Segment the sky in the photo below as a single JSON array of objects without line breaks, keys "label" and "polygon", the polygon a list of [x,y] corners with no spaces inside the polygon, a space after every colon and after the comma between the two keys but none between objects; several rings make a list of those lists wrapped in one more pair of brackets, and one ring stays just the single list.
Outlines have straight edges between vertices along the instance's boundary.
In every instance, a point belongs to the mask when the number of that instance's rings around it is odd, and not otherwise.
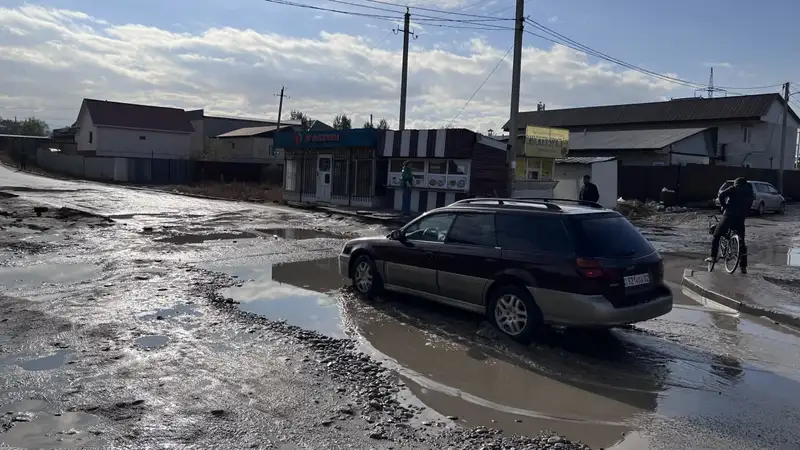
[{"label": "sky", "polygon": [[[393,128],[398,126],[402,52],[402,18],[405,0],[386,0],[390,5],[361,0],[290,0],[303,5],[380,16],[384,18],[356,16],[259,0],[58,0],[34,1],[0,0],[0,118],[39,117],[56,127],[73,123],[83,97],[187,108],[205,108],[207,114],[275,119],[278,113],[278,92],[285,86],[284,120],[292,108],[330,124],[336,114],[348,114],[356,128],[370,118],[385,118]],[[527,0],[524,12],[530,19],[578,43],[647,70],[704,85],[713,65],[716,85],[735,93],[779,92],[781,83],[800,81],[800,42],[792,32],[800,3],[789,0],[762,0],[756,4],[742,0],[673,0],[669,2],[632,0]],[[509,117],[513,31],[514,0],[414,0],[410,3],[413,37],[410,45],[406,128],[463,127],[483,132],[500,130]],[[549,109],[662,100],[696,95],[695,88],[641,73],[530,34],[524,36],[520,110],[533,110],[540,101]],[[545,35],[528,24],[526,30]]]}]

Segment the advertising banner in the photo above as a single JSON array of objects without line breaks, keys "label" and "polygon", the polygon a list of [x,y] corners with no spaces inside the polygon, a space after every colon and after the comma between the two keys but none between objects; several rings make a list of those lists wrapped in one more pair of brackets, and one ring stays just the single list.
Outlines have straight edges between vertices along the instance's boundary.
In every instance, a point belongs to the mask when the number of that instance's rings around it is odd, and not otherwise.
[{"label": "advertising banner", "polygon": [[565,129],[531,126],[526,127],[526,134],[524,148],[524,156],[554,159],[567,157],[569,149],[569,130]]}]

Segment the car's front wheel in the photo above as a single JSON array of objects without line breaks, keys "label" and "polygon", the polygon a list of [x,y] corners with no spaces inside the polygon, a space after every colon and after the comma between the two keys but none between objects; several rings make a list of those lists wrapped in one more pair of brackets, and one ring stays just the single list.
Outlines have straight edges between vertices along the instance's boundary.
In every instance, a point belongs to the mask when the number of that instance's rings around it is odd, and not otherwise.
[{"label": "car's front wheel", "polygon": [[357,292],[369,299],[374,298],[380,291],[382,287],[382,283],[375,264],[371,257],[367,255],[360,255],[355,261],[351,270],[351,277],[352,283]]},{"label": "car's front wheel", "polygon": [[543,327],[543,320],[541,311],[528,291],[514,284],[497,287],[491,291],[488,315],[494,326],[514,340],[524,344],[530,343],[536,335]]}]

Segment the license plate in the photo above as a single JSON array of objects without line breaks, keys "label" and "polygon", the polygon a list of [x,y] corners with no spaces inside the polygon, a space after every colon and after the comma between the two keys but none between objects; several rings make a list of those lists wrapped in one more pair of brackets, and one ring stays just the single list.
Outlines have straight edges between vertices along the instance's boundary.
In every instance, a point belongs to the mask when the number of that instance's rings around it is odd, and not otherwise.
[{"label": "license plate", "polygon": [[650,277],[649,273],[644,273],[642,274],[638,274],[624,277],[624,284],[626,288],[634,287],[644,285],[650,283]]}]

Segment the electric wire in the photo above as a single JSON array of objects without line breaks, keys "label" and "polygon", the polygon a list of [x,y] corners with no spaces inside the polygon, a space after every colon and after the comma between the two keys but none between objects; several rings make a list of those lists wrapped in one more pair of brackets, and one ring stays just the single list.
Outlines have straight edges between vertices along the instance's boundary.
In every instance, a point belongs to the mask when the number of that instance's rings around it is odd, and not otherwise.
[{"label": "electric wire", "polygon": [[[525,33],[555,44],[561,45],[642,74],[664,81],[694,89],[707,89],[710,85],[659,73],[622,60],[583,44],[532,19],[526,18],[525,23],[548,35],[544,35],[525,29]],[[513,27],[485,23],[491,21],[498,21],[515,20],[508,18],[502,18],[422,7],[398,4],[382,0],[364,0],[371,3],[399,8],[405,8],[471,18],[473,19],[454,19],[426,15],[414,14],[414,22],[422,23],[426,26],[445,28],[474,30],[495,31],[513,30]],[[287,0],[264,0],[271,3],[362,17],[366,17],[395,22],[403,19],[403,17],[334,9],[299,3]],[[761,90],[781,86],[781,83],[772,85],[740,87],[720,86],[714,86],[734,95],[745,95],[731,90]],[[326,0],[331,2],[385,12],[403,14],[403,12],[386,8],[361,4],[344,0]],[[450,25],[454,23],[459,25]]]},{"label": "electric wire", "polygon": [[500,66],[512,50],[513,50],[514,46],[512,45],[498,62],[496,65],[469,98],[465,104],[458,112],[448,124],[445,128],[449,128],[471,102],[473,99],[488,81]]}]

